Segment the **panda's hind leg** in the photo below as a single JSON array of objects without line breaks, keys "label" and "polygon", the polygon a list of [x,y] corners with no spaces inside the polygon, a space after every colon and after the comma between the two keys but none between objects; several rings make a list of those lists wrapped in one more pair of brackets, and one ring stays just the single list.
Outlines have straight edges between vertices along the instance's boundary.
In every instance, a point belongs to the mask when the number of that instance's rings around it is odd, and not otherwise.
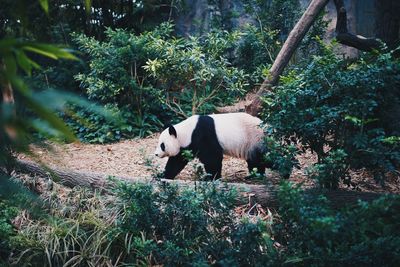
[{"label": "panda's hind leg", "polygon": [[247,160],[248,168],[250,176],[254,169],[256,168],[257,170],[256,172],[260,175],[265,175],[265,171],[268,164],[266,164],[263,158],[264,156],[264,150],[261,148],[256,148],[254,152],[253,153],[251,158]]},{"label": "panda's hind leg", "polygon": [[250,160],[247,161],[249,173],[252,173],[256,168],[256,172],[260,175],[264,175],[265,174],[266,166],[264,164]]}]

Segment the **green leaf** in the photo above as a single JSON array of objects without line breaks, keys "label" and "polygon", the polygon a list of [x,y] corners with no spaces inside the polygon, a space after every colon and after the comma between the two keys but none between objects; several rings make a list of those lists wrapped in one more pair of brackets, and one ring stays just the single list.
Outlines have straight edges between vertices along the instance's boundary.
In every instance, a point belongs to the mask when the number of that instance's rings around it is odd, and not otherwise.
[{"label": "green leaf", "polygon": [[21,99],[19,100],[28,108],[40,118],[48,123],[52,127],[59,132],[65,137],[67,141],[75,141],[76,139],[73,133],[69,128],[64,122],[63,120],[53,113],[53,111],[33,97],[31,90],[26,86],[22,79],[16,77],[12,77],[11,82],[16,90],[20,92]]},{"label": "green leaf", "polygon": [[73,133],[65,123],[57,116],[50,110],[45,107],[43,107],[41,103],[38,103],[31,98],[30,96],[24,95],[24,101],[28,107],[42,119],[44,120],[51,126],[55,129],[62,133],[66,140],[71,142],[76,140],[76,138]]},{"label": "green leaf", "polygon": [[39,2],[42,8],[45,12],[47,14],[48,14],[48,10],[49,6],[48,5],[48,1],[46,0],[39,0]]},{"label": "green leaf", "polygon": [[52,53],[48,51],[40,49],[36,47],[32,46],[24,46],[23,49],[29,51],[45,56],[56,60],[58,59],[58,57]]},{"label": "green leaf", "polygon": [[387,137],[381,140],[384,144],[385,143],[392,145],[399,143],[400,143],[400,136],[390,136],[388,137]]},{"label": "green leaf", "polygon": [[85,8],[87,14],[88,14],[90,13],[92,0],[84,0]]},{"label": "green leaf", "polygon": [[44,56],[57,60],[58,59],[62,59],[77,60],[77,59],[71,52],[72,50],[61,48],[51,45],[43,44],[31,43],[27,43],[21,48]]},{"label": "green leaf", "polygon": [[5,38],[1,40],[0,41],[0,53],[3,54],[7,52],[5,51],[10,51],[12,47],[16,46],[17,42],[18,42],[17,39],[13,38]]},{"label": "green leaf", "polygon": [[8,76],[12,76],[16,75],[17,69],[17,65],[14,56],[10,53],[8,53],[4,55],[4,63],[6,68],[6,72]]},{"label": "green leaf", "polygon": [[356,117],[347,115],[345,116],[345,120],[351,121],[353,123],[358,126],[362,125],[362,120]]},{"label": "green leaf", "polygon": [[18,65],[29,75],[31,75],[31,72],[32,68],[40,69],[40,66],[35,62],[28,57],[27,56],[23,51],[24,50],[16,50],[15,52]]},{"label": "green leaf", "polygon": [[304,259],[299,257],[293,256],[295,257],[290,257],[283,263],[286,264],[290,264],[302,262]]},{"label": "green leaf", "polygon": [[65,48],[61,48],[53,45],[43,44],[34,44],[37,48],[43,50],[41,51],[46,51],[53,54],[54,55],[58,58],[74,60],[77,60],[77,58],[71,53],[73,50]]}]

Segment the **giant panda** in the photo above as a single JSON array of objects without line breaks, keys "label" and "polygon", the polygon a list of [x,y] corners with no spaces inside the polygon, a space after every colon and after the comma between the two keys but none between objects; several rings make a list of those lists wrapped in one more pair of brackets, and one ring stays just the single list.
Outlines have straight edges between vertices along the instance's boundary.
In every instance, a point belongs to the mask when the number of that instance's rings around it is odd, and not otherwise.
[{"label": "giant panda", "polygon": [[175,125],[171,125],[161,133],[159,139],[157,147],[155,151],[155,156],[162,158],[169,157],[164,172],[164,177],[168,179],[174,179],[186,165],[188,161],[182,154],[183,149],[190,150],[204,165],[205,170],[211,179],[219,179],[221,176],[223,154],[247,160],[249,172],[256,168],[260,174],[265,174],[265,168],[270,166],[263,161],[264,148],[263,145],[263,138],[264,134],[261,125],[261,120],[246,113],[226,113],[224,114],[200,115],[195,115]]}]

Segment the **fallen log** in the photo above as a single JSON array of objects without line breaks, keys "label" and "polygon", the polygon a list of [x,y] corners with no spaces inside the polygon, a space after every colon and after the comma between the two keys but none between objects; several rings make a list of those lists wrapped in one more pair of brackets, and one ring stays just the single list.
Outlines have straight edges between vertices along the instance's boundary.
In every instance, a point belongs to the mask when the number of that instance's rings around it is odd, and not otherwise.
[{"label": "fallen log", "polygon": [[[97,173],[81,172],[70,170],[64,170],[37,164],[33,162],[24,160],[16,160],[16,170],[25,173],[33,174],[42,177],[51,179],[54,181],[69,187],[73,187],[77,186],[86,187],[93,189],[97,189],[110,190],[115,184],[109,179],[110,175]],[[227,183],[217,181],[215,184],[219,190],[228,190],[235,189],[238,193],[237,200],[238,204],[251,204],[258,203],[265,207],[277,208],[279,204],[277,200],[277,190],[274,186],[237,183]],[[383,195],[382,194],[367,192],[361,192],[346,190],[337,190],[331,191],[325,190],[313,189],[305,189],[306,194],[322,194],[331,202],[332,206],[338,208],[343,206],[355,204],[358,200],[367,201],[371,201]],[[161,182],[158,182],[154,179],[148,178],[139,178],[119,176],[113,176],[118,180],[130,183],[153,183],[157,185],[170,184],[176,185],[180,188],[195,188],[201,185],[206,185],[211,182],[180,180],[175,180],[161,179]]]}]

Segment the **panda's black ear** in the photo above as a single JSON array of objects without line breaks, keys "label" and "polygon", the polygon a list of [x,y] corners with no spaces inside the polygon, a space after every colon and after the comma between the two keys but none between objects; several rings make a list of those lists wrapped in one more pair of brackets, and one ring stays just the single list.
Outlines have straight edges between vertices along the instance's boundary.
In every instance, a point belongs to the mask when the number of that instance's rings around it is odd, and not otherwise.
[{"label": "panda's black ear", "polygon": [[169,129],[169,134],[174,136],[177,137],[177,133],[175,128],[173,127],[175,126],[170,125],[168,129]]}]

